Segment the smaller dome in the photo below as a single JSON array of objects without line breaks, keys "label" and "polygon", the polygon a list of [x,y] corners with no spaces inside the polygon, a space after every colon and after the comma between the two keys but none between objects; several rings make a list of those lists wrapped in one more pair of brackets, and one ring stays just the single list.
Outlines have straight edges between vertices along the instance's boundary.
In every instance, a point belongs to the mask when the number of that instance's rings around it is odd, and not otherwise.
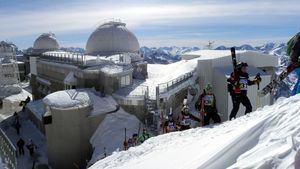
[{"label": "smaller dome", "polygon": [[59,46],[55,36],[53,33],[45,33],[41,35],[35,40],[33,47],[34,50],[47,51],[51,51],[60,49],[59,48]]}]

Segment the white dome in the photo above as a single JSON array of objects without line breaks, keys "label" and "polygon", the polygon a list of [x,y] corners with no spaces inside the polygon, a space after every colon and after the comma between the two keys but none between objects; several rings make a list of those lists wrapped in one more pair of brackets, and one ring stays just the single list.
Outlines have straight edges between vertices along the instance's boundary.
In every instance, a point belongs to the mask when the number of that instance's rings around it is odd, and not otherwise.
[{"label": "white dome", "polygon": [[55,36],[53,33],[45,33],[41,35],[35,40],[33,47],[34,50],[41,50],[45,51],[58,50],[59,48],[59,46]]},{"label": "white dome", "polygon": [[139,43],[135,35],[131,32],[125,27],[125,23],[110,21],[112,22],[105,23],[97,28],[90,36],[87,42],[86,49],[86,53],[92,55],[103,55],[107,56],[115,54],[123,53],[127,52],[134,53],[139,51]]}]

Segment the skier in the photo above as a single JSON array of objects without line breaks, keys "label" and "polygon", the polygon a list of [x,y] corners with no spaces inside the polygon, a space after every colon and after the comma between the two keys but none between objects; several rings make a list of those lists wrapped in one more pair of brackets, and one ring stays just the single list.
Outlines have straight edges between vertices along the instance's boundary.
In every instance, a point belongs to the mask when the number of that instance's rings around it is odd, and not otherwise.
[{"label": "skier", "polygon": [[166,133],[173,132],[177,130],[177,128],[174,120],[173,119],[173,114],[171,113],[168,114],[168,119],[164,124],[164,129],[163,127],[164,133]]},{"label": "skier", "polygon": [[141,144],[142,143],[151,137],[150,133],[148,132],[146,128],[143,129],[143,134],[142,132],[141,136],[139,136],[138,140]]},{"label": "skier", "polygon": [[216,100],[215,96],[212,91],[213,89],[211,85],[209,84],[207,84],[203,92],[200,96],[200,102],[199,100],[200,108],[200,112],[204,118],[203,126],[208,125],[209,125],[211,118],[214,122],[215,123],[220,123],[221,121],[220,117],[218,114],[218,112],[216,106]]},{"label": "skier", "polygon": [[252,106],[250,101],[248,97],[247,96],[247,92],[248,86],[249,86],[260,83],[261,79],[258,75],[253,81],[249,80],[249,76],[247,72],[247,70],[248,64],[243,62],[242,62],[237,65],[237,73],[231,73],[231,77],[227,79],[228,85],[228,90],[230,93],[232,99],[233,107],[229,119],[231,120],[236,117],[236,115],[239,109],[240,103],[241,103],[245,106],[246,110],[245,109],[245,114],[252,112]]},{"label": "skier", "polygon": [[186,130],[191,128],[191,120],[197,121],[200,122],[200,119],[196,117],[190,113],[189,112],[189,107],[186,105],[184,105],[181,111],[181,119],[180,128],[179,130],[181,131]]},{"label": "skier", "polygon": [[24,155],[24,148],[25,142],[21,137],[17,142],[17,144],[19,152],[20,155]]},{"label": "skier", "polygon": [[136,133],[134,133],[131,138],[128,139],[128,147],[133,147],[137,145],[138,143],[138,134]]},{"label": "skier", "polygon": [[26,146],[29,151],[31,157],[35,156],[34,155],[34,151],[36,147],[32,140],[30,139],[29,138],[29,142]]},{"label": "skier", "polygon": [[287,68],[289,72],[289,68],[290,69],[296,68],[294,70],[297,75],[298,79],[296,84],[293,89],[291,95],[294,95],[300,93],[300,32],[299,32],[292,38],[288,41],[287,46],[287,53],[290,57],[290,61],[291,63],[289,67]]}]

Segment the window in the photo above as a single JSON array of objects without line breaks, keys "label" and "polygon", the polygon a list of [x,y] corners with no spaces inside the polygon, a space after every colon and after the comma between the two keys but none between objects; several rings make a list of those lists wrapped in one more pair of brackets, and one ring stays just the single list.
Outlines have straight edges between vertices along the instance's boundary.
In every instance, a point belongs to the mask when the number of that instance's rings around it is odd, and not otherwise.
[{"label": "window", "polygon": [[130,76],[128,75],[124,76],[122,76],[121,79],[121,87],[122,87],[130,85]]}]

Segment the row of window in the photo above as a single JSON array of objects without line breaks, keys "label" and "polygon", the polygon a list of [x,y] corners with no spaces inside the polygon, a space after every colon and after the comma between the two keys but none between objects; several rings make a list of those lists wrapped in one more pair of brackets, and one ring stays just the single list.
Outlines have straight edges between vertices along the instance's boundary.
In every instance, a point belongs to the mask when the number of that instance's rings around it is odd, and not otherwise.
[{"label": "row of window", "polygon": [[122,76],[121,79],[121,87],[123,87],[127,86],[131,84],[131,79],[129,75],[125,75],[127,76]]}]

